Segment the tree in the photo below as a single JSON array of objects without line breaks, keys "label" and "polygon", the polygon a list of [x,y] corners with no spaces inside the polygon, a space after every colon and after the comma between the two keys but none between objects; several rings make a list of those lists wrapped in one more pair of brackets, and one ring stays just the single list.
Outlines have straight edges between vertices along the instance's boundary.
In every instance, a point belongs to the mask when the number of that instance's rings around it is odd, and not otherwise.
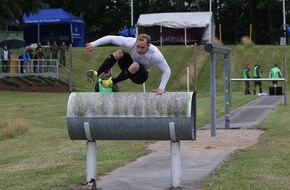
[{"label": "tree", "polygon": [[250,36],[250,24],[252,24],[253,32],[253,41],[257,44],[274,44],[279,38],[281,32],[282,18],[282,2],[274,0],[258,0],[254,1],[250,0],[238,0],[234,1],[230,0],[215,0],[214,3],[213,10],[215,17],[216,24],[222,24],[222,37],[223,43],[229,44],[233,44],[240,43],[240,39],[244,36]]},{"label": "tree", "polygon": [[[117,34],[118,30],[126,24],[128,28],[131,24],[131,0],[91,0],[87,1],[65,0],[31,0],[27,1],[21,0],[2,0],[0,9],[2,13],[0,17],[1,29],[5,29],[7,19],[12,21],[19,20],[21,24],[23,14],[28,15],[32,13],[36,13],[40,8],[63,8],[68,12],[84,19],[85,24],[86,42],[109,34]],[[250,36],[250,25],[252,25],[253,32],[252,39],[256,44],[273,44],[278,41],[281,35],[281,27],[283,23],[282,4],[282,0],[221,0],[212,0],[212,10],[216,25],[216,34],[218,34],[219,24],[222,26],[222,40],[224,44],[234,44],[239,43],[242,36]],[[152,13],[175,12],[196,12],[209,11],[209,0],[133,0],[133,8],[134,12],[133,19],[135,24],[141,14]],[[289,5],[286,0],[286,12],[289,12]],[[290,19],[290,14],[285,16],[287,16],[286,20]]]},{"label": "tree", "polygon": [[0,30],[6,30],[6,25],[10,23],[10,24],[17,21],[15,20],[18,20],[21,26],[23,24],[23,20],[22,18],[25,13],[25,15],[29,15],[32,13],[37,13],[39,9],[47,7],[47,4],[44,3],[40,0],[31,0],[27,1],[21,0],[2,0],[0,10],[1,14],[0,19]]}]

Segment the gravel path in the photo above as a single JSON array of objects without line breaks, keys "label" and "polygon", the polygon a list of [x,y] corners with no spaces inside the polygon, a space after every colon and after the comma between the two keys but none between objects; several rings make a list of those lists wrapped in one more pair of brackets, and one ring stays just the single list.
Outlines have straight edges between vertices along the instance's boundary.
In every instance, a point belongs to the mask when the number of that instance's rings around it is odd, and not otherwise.
[{"label": "gravel path", "polygon": [[[197,141],[181,141],[181,151],[207,150],[227,150],[232,151],[246,148],[253,145],[257,143],[258,139],[263,133],[265,131],[254,129],[230,129],[228,130],[224,129],[220,129],[216,131],[216,137],[211,137],[210,130],[197,130]],[[149,150],[156,152],[163,152],[170,151],[170,144],[166,141],[159,141],[149,146]]]}]

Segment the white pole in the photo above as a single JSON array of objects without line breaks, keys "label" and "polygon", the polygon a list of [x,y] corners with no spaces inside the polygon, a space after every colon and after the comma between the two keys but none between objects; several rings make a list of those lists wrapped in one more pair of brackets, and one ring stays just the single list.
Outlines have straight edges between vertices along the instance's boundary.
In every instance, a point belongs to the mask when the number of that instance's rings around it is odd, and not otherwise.
[{"label": "white pole", "polygon": [[143,85],[143,92],[146,92],[146,87],[144,82]]},{"label": "white pole", "polygon": [[97,184],[96,177],[96,141],[87,141],[86,146],[87,149],[86,152],[87,155],[86,156],[87,166],[86,164],[87,170],[87,189],[96,189]]},{"label": "white pole", "polygon": [[131,0],[131,26],[132,28],[134,24],[133,19],[134,19],[133,14],[133,0]]},{"label": "white pole", "polygon": [[209,43],[211,43],[212,37],[212,23],[211,25],[213,15],[212,12],[212,0],[210,0],[209,3],[209,11],[211,14],[211,15],[209,23]]},{"label": "white pole", "polygon": [[283,34],[284,34],[283,39],[283,44],[281,45],[286,45],[286,34],[285,36],[286,28],[286,23],[285,8],[285,0],[283,0],[283,31],[284,29]]},{"label": "white pole", "polygon": [[187,65],[187,92],[189,92],[189,67]]},{"label": "white pole", "polygon": [[175,189],[180,188],[181,182],[181,164],[180,147],[180,142],[178,141],[171,141],[170,144],[171,150],[170,154],[171,152],[171,188]]}]

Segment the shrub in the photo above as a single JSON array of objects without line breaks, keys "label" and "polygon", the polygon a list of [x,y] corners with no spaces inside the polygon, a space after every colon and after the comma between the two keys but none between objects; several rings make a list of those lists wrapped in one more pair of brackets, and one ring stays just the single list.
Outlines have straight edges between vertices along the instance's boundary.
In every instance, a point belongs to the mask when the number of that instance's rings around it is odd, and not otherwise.
[{"label": "shrub", "polygon": [[32,83],[28,80],[23,77],[21,77],[17,76],[16,79],[22,82],[26,85],[28,86],[32,86]]},{"label": "shrub", "polygon": [[10,77],[5,77],[2,79],[3,83],[4,83],[10,86],[19,87],[20,87],[20,84],[12,80],[10,80]]},{"label": "shrub", "polygon": [[48,84],[44,81],[40,82],[36,84],[40,87],[43,86],[46,86]]},{"label": "shrub", "polygon": [[38,77],[41,78],[44,82],[45,80],[46,84],[48,84],[50,86],[54,86],[54,83],[56,83],[49,80],[50,79],[40,76]]},{"label": "shrub", "polygon": [[247,47],[253,46],[254,44],[251,39],[247,36],[243,36],[241,39],[241,44]]},{"label": "shrub", "polygon": [[0,140],[9,138],[13,138],[14,136],[19,135],[24,133],[28,130],[27,123],[21,118],[13,118],[9,119],[6,119],[0,120]]},{"label": "shrub", "polygon": [[43,82],[43,80],[37,77],[31,75],[27,75],[24,77],[28,80],[39,83]]},{"label": "shrub", "polygon": [[54,83],[57,82],[57,79],[50,77],[47,78],[47,79],[52,82]]},{"label": "shrub", "polygon": [[66,86],[68,86],[68,83],[65,81],[61,79],[60,80],[59,78],[58,83],[62,84]]}]

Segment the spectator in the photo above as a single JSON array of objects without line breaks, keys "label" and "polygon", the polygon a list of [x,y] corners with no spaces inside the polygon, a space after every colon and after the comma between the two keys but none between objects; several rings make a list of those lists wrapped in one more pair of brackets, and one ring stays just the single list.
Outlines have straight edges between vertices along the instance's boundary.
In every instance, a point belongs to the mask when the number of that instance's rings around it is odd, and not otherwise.
[{"label": "spectator", "polygon": [[59,49],[58,45],[56,41],[55,40],[52,46],[51,45],[52,59],[57,59],[58,61],[58,53]]},{"label": "spectator", "polygon": [[136,35],[136,29],[133,25],[129,30],[129,35],[130,37],[134,37],[135,39]]},{"label": "spectator", "polygon": [[20,73],[26,73],[25,69],[24,68],[24,62],[29,62],[31,61],[30,56],[30,52],[28,51],[30,51],[28,46],[26,46],[25,51],[19,56],[20,62]]},{"label": "spectator", "polygon": [[35,52],[36,54],[39,49],[40,48],[42,48],[42,46],[40,42],[37,44],[36,50],[35,48]]},{"label": "spectator", "polygon": [[129,37],[129,30],[126,25],[122,28],[121,29],[120,31],[119,29],[119,34],[120,36]]},{"label": "spectator", "polygon": [[46,59],[45,63],[46,69],[46,71],[49,66],[49,62],[51,55],[51,48],[50,41],[47,41],[47,43],[44,47],[43,45],[43,54],[45,59]]},{"label": "spectator", "polygon": [[[51,54],[51,59],[56,60],[58,60],[58,57],[59,47],[56,41],[54,41],[53,45],[51,46],[51,50],[52,56]],[[57,61],[53,61],[54,63],[55,68],[57,65],[58,67]]]},{"label": "spectator", "polygon": [[68,52],[68,46],[64,43],[66,42],[62,42],[62,44],[59,48],[60,52],[60,64],[64,66],[65,68],[66,58],[66,52]]},{"label": "spectator", "polygon": [[[278,64],[274,64],[274,66],[271,70],[270,69],[269,78],[275,79],[282,78],[282,75],[280,70],[277,65]],[[278,81],[273,80],[272,83],[274,87],[277,87],[278,83]]]},{"label": "spectator", "polygon": [[[255,65],[253,73],[254,74],[254,78],[256,79],[261,78],[262,71],[261,70],[261,64],[259,63]],[[255,96],[256,94],[256,88],[258,84],[259,87],[259,93],[262,93],[262,81],[254,81],[254,88],[253,92]]]},{"label": "spectator", "polygon": [[119,37],[120,36],[123,36],[122,30],[123,32],[123,27],[121,27],[118,32]]},{"label": "spectator", "polygon": [[33,67],[33,68],[31,68],[31,72],[32,72],[36,73],[34,71],[34,61],[35,63],[34,56],[35,54],[32,48],[31,47],[30,45],[28,49],[29,55],[31,59],[30,64],[29,62],[30,67]]},{"label": "spectator", "polygon": [[51,55],[51,46],[49,41],[46,42],[48,43],[44,46],[42,47],[44,48],[42,48],[45,59],[50,59]]},{"label": "spectator", "polygon": [[11,57],[11,51],[7,48],[6,44],[3,48],[1,57],[2,61],[2,72],[4,73],[8,73],[9,71],[9,64]]},{"label": "spectator", "polygon": [[35,61],[34,62],[34,72],[36,73],[37,71],[42,73],[43,72],[47,71],[46,70],[45,65],[45,56],[44,56],[42,48],[40,47],[37,52],[34,56]]},{"label": "spectator", "polygon": [[[33,73],[33,60],[31,60],[27,62],[27,67],[26,72],[29,73]],[[33,49],[30,47],[28,47],[28,51],[30,59],[33,59],[34,55],[33,57]]]},{"label": "spectator", "polygon": [[[250,71],[250,66],[248,63],[243,72],[243,75],[245,79],[249,79],[250,77],[250,73],[249,75]],[[250,81],[245,81],[245,95],[250,94],[251,94],[250,89],[249,91],[250,85]]]}]

